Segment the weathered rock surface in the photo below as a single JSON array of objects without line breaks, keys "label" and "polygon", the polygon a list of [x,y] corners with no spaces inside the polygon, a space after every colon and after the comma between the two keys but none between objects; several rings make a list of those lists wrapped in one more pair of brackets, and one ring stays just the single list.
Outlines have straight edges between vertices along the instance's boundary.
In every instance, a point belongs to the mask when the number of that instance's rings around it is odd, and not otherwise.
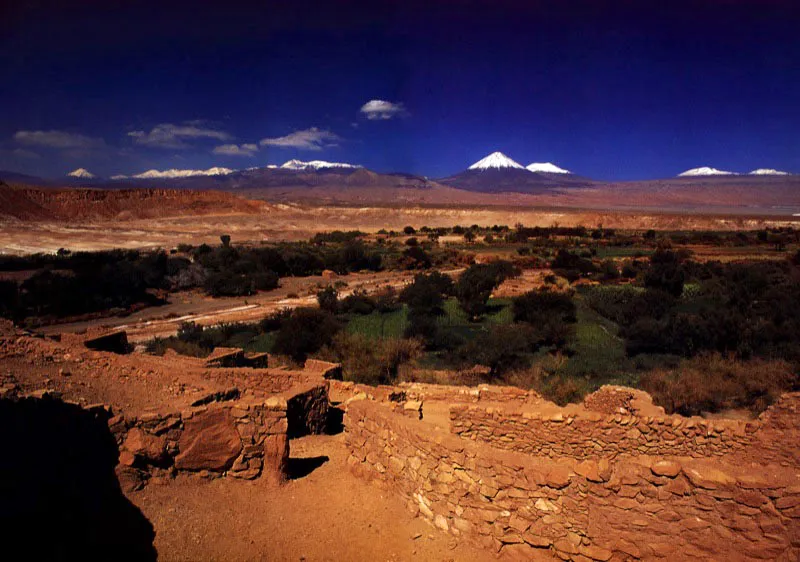
[{"label": "weathered rock surface", "polygon": [[185,428],[179,443],[180,454],[175,459],[175,468],[187,470],[200,470],[223,471],[231,467],[242,448],[241,440],[229,412],[223,409],[206,411],[193,417],[185,423]]}]

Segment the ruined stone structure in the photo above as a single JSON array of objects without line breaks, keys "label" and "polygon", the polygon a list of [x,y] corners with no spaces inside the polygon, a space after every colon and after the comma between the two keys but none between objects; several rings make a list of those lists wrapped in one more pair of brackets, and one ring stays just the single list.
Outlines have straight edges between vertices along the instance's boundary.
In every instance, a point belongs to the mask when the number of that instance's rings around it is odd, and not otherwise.
[{"label": "ruined stone structure", "polygon": [[[565,560],[797,560],[800,555],[800,482],[796,449],[798,394],[787,395],[755,421],[713,420],[668,416],[650,403],[647,394],[630,389],[606,388],[587,398],[586,405],[559,407],[527,393],[511,390],[502,401],[482,402],[480,389],[444,389],[447,399],[460,395],[468,400],[448,406],[449,424],[436,423],[418,419],[403,414],[402,404],[370,400],[364,388],[350,388],[353,395],[345,417],[346,439],[351,455],[348,462],[353,472],[403,497],[411,511],[425,518],[442,531],[522,561],[545,550]],[[434,403],[435,388],[416,388],[429,393],[427,404]],[[501,389],[483,393],[496,399]],[[405,387],[406,395],[415,393],[413,385]]]},{"label": "ruined stone structure", "polygon": [[85,419],[102,424],[101,441],[108,445],[104,462],[115,463],[118,481],[126,492],[179,477],[248,479],[274,483],[286,478],[291,438],[327,430],[330,392],[344,409],[345,444],[351,471],[402,498],[411,512],[458,541],[469,541],[507,559],[528,560],[536,554],[583,562],[590,560],[796,560],[800,558],[800,447],[800,394],[787,394],[755,420],[704,419],[667,415],[643,391],[607,386],[580,403],[559,407],[531,391],[496,386],[459,387],[422,384],[370,387],[337,380],[342,372],[337,365],[312,361],[303,369],[208,366],[205,361],[169,353],[160,358],[140,353],[124,354],[87,349],[82,338],[66,336],[59,340],[34,337],[0,322],[0,405],[10,412],[38,411],[40,402],[55,401],[75,424],[73,433],[82,435]]},{"label": "ruined stone structure", "polygon": [[[124,490],[137,490],[152,481],[164,482],[180,474],[206,477],[231,477],[250,480],[260,478],[272,482],[285,480],[291,437],[324,432],[327,427],[328,403],[328,382],[314,365],[310,370],[269,369],[256,367],[263,359],[252,361],[241,353],[233,355],[233,365],[243,361],[250,366],[226,368],[173,353],[160,357],[137,354],[121,355],[84,344],[99,339],[67,336],[55,340],[30,337],[7,324],[0,327],[0,357],[9,370],[0,376],[0,399],[19,400],[28,398],[58,400],[86,409],[102,412],[119,450],[117,473]],[[228,358],[233,354],[220,352],[219,357]]]}]

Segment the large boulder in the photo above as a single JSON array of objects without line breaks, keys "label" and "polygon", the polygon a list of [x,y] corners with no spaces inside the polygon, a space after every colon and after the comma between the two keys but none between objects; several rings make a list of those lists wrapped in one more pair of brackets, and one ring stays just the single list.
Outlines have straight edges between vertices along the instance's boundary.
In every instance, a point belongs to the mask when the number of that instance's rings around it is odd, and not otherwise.
[{"label": "large boulder", "polygon": [[152,435],[143,431],[138,428],[132,428],[128,433],[124,443],[123,448],[137,457],[151,463],[158,463],[164,460],[166,456],[166,441],[165,437]]},{"label": "large boulder", "polygon": [[225,409],[214,409],[196,415],[184,423],[184,431],[178,444],[180,451],[175,460],[175,467],[182,470],[195,470],[224,471],[231,467],[234,461],[240,454],[242,447],[241,440],[229,411]]}]

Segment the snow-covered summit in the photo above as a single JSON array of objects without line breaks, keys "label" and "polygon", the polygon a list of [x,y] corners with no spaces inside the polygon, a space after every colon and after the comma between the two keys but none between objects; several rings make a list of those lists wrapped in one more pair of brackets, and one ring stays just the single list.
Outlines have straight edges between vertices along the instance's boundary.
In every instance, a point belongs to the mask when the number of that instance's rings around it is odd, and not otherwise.
[{"label": "snow-covered summit", "polygon": [[96,176],[84,168],[79,168],[72,171],[67,174],[67,176],[75,178],[86,179],[92,179],[96,177]]},{"label": "snow-covered summit", "polygon": [[206,170],[178,169],[170,169],[161,171],[152,169],[142,173],[129,176],[120,175],[112,176],[112,179],[125,179],[129,177],[136,179],[167,179],[182,178],[198,176],[212,176],[227,175],[235,172],[235,170],[222,167],[213,167]]},{"label": "snow-covered summit", "polygon": [[468,169],[473,170],[502,169],[506,168],[519,169],[525,169],[523,166],[500,152],[493,152],[493,153],[471,165]]},{"label": "snow-covered summit", "polygon": [[569,174],[573,173],[568,170],[559,167],[553,164],[548,162],[549,163],[532,163],[525,168],[532,172],[537,172],[559,174]]},{"label": "snow-covered summit", "polygon": [[786,172],[773,169],[766,169],[762,168],[758,169],[752,171],[747,174],[750,175],[764,175],[783,176],[790,175]]},{"label": "snow-covered summit", "polygon": [[700,167],[698,168],[694,168],[678,174],[678,177],[704,176],[727,175],[738,175],[733,172],[726,171],[720,170],[710,167]]},{"label": "snow-covered summit", "polygon": [[284,169],[298,170],[315,169],[317,170],[327,168],[349,168],[353,169],[362,167],[363,166],[344,163],[330,162],[318,160],[307,161],[307,162],[295,159],[293,159],[286,162],[282,165],[280,167]]}]

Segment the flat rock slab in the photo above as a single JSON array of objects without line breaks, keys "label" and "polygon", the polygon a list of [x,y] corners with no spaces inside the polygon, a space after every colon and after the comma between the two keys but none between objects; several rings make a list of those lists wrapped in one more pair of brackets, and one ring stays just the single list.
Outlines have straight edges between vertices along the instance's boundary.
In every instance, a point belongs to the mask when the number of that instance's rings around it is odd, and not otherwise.
[{"label": "flat rock slab", "polygon": [[199,470],[222,471],[230,468],[242,449],[241,440],[228,410],[224,409],[206,411],[193,417],[185,422],[185,428],[178,445],[181,452],[176,458],[175,463],[176,468],[183,470]]}]

